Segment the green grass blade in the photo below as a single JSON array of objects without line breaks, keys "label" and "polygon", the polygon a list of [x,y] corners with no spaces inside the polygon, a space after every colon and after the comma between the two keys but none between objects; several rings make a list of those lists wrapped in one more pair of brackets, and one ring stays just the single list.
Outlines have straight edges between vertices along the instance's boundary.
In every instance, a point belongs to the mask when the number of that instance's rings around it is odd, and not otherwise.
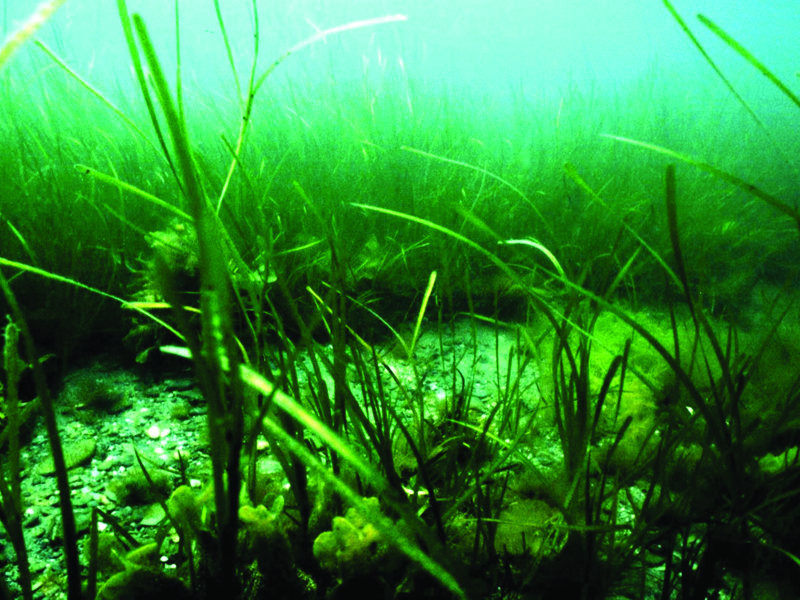
[{"label": "green grass blade", "polygon": [[[230,309],[232,305],[228,265],[223,248],[225,241],[235,251],[226,230],[210,206],[201,186],[193,157],[186,124],[172,99],[168,84],[147,28],[140,15],[133,14],[133,23],[151,74],[156,93],[172,142],[182,182],[196,231],[200,250],[201,312],[203,352],[194,355],[200,386],[208,406],[208,418],[218,535],[217,554],[219,574],[213,581],[216,592],[237,590],[236,551],[239,524],[238,515],[241,479],[240,460],[244,434],[243,401],[243,387],[238,366],[241,360],[240,350],[235,345]],[[164,266],[164,283],[169,286],[167,270]],[[195,337],[190,345],[199,347],[199,342]]]},{"label": "green grass blade", "polygon": [[242,98],[240,80],[236,68],[218,1],[215,0],[215,8],[228,54],[228,58],[236,84],[238,101],[243,104],[241,122],[236,148],[232,151],[233,159],[229,167],[228,172],[216,205],[216,212],[219,213],[221,205],[230,184],[235,169],[239,163],[239,155],[244,145],[245,137],[249,124],[255,98],[255,83],[260,43],[260,33],[258,11],[256,0],[252,0],[254,45],[253,58],[248,85],[247,101]]},{"label": "green grass blade", "polygon": [[181,59],[181,44],[179,12],[179,4],[178,0],[175,0],[174,5],[175,18],[176,54],[176,99],[181,120],[185,120],[184,104],[183,100]]},{"label": "green grass blade", "polygon": [[641,252],[642,248],[638,247],[635,251],[629,258],[624,265],[619,271],[605,293],[605,298],[610,300],[618,287],[623,281],[630,269]]},{"label": "green grass blade", "polygon": [[566,278],[566,275],[561,265],[552,252],[547,248],[536,240],[524,239],[519,239],[515,240],[506,240],[499,243],[505,245],[526,245],[534,248],[544,253],[554,266],[562,278]]},{"label": "green grass blade", "polygon": [[782,548],[769,544],[764,543],[765,547],[771,548],[780,552],[787,556],[791,560],[800,568],[800,558],[788,551]]},{"label": "green grass blade", "polygon": [[709,29],[756,69],[771,82],[800,109],[800,99],[785,85],[762,63],[753,55],[726,32],[712,21],[703,15],[698,13],[698,19]]},{"label": "green grass blade", "polygon": [[[650,254],[662,267],[671,279],[680,287],[681,283],[677,276],[658,253],[623,219],[620,219],[622,225]],[[589,185],[579,174],[576,168],[571,163],[565,163],[563,167],[565,174],[573,180],[577,185],[591,196],[596,201],[604,207],[608,209],[609,207],[599,194],[592,189]]]},{"label": "green grass blade", "polygon": [[159,123],[152,98],[136,44],[130,19],[125,0],[117,0],[119,15],[133,65],[144,100],[162,152],[169,165],[175,179],[180,184],[180,178],[178,174]]},{"label": "green grass blade", "polygon": [[665,5],[681,28],[709,65],[728,89],[765,132],[766,128],[756,114],[734,88],[732,84],[723,73],[695,36],[677,11],[668,0],[663,0]]},{"label": "green grass blade", "polygon": [[250,121],[254,99],[253,89],[257,64],[259,43],[258,16],[256,2],[253,0],[255,49],[253,59],[249,84],[247,100],[242,97],[240,78],[237,71],[229,39],[222,15],[218,0],[214,0],[216,14],[225,45],[229,62],[236,86],[238,103],[243,103],[240,129],[235,150],[231,150],[233,158],[216,204],[216,213],[218,214],[236,168],[239,164],[239,156],[244,145],[245,137]]},{"label": "green grass blade", "polygon": [[[237,99],[240,103],[242,100],[242,96],[240,79],[237,71],[229,38],[222,15],[219,3],[219,0],[214,0],[214,6],[217,19],[226,49],[228,61],[235,80],[237,95]],[[254,58],[254,64],[257,59],[257,52]],[[256,10],[255,3],[254,1],[254,10]]]},{"label": "green grass blade", "polygon": [[[668,0],[663,0],[665,5],[681,28],[731,93],[754,120],[773,146],[786,162],[790,164],[797,175],[798,170],[790,156],[785,153],[775,141],[770,131],[725,76],[691,31],[688,26]],[[697,15],[701,22],[731,47],[782,90],[796,105],[800,106],[796,97],[754,57],[721,29],[703,15]]]},{"label": "green grass blade", "polygon": [[88,91],[103,103],[144,139],[145,139],[152,148],[158,151],[156,144],[148,137],[134,121],[123,112],[98,90],[83,78],[68,65],[45,44],[39,40],[35,40],[35,45],[45,52],[56,63]]},{"label": "green grass blade", "polygon": [[74,286],[119,302],[123,308],[136,310],[143,315],[157,323],[171,332],[183,340],[185,339],[181,334],[165,322],[147,311],[128,301],[84,284],[72,279],[48,272],[42,269],[21,263],[0,258],[0,265],[6,266],[46,278],[58,282]]},{"label": "green grass blade", "polygon": [[9,220],[4,217],[0,216],[0,217],[4,219],[14,235],[20,242],[23,248],[34,265],[38,266],[39,262],[37,257],[33,250],[29,245],[24,237]]},{"label": "green grass blade", "polygon": [[505,179],[484,168],[480,167],[464,162],[451,159],[406,146],[401,146],[401,150],[411,152],[432,159],[477,171],[494,179],[506,186],[523,199],[535,212],[547,229],[548,234],[552,237],[555,237],[554,232],[547,221],[541,213],[535,203],[530,200],[520,189]]},{"label": "green grass blade", "polygon": [[513,277],[517,276],[506,264],[472,240],[454,231],[428,220],[394,210],[368,205],[357,203],[350,203],[355,207],[405,219],[409,221],[417,223],[444,234],[452,237],[485,255],[500,268]]},{"label": "green grass blade", "polygon": [[669,164],[666,168],[666,174],[665,178],[666,186],[666,208],[670,239],[672,247],[677,273],[681,283],[681,288],[693,317],[696,321],[694,302],[691,296],[685,264],[680,244],[677,220],[677,202],[676,181],[675,164]]},{"label": "green grass blade", "polygon": [[63,534],[63,544],[67,573],[67,600],[78,600],[82,599],[81,568],[77,542],[78,538],[74,511],[71,498],[68,474],[55,411],[40,359],[36,350],[33,338],[18,302],[2,272],[0,272],[0,288],[10,308],[25,343],[27,361],[32,364],[36,389],[39,396],[41,412],[44,418],[56,475],[61,521],[61,530]]},{"label": "green grass blade", "polygon": [[66,0],[50,0],[52,1],[40,4],[36,12],[29,17],[14,33],[9,36],[0,48],[0,68],[1,70],[4,66],[22,45],[35,34],[38,29],[64,4]]},{"label": "green grass blade", "polygon": [[[362,508],[379,530],[410,558],[416,562],[460,598],[466,597],[454,577],[409,539],[398,531],[387,518],[369,508],[358,495],[340,480],[332,475],[306,447],[300,444],[284,431],[278,423],[268,416],[264,421],[264,426],[293,452],[297,454],[309,468],[313,469],[353,504]],[[274,385],[252,369],[242,365],[240,368],[243,381],[256,390],[273,399],[274,404],[300,422],[349,463],[372,485],[381,492],[387,493],[392,489],[383,477],[367,463],[361,459],[357,452],[339,436],[289,396],[275,389]],[[402,504],[394,507],[402,509]]]},{"label": "green grass blade", "polygon": [[[245,135],[249,125],[255,96],[271,73],[289,56],[307,46],[324,39],[328,36],[347,31],[387,23],[407,20],[405,15],[393,15],[361,21],[357,21],[318,32],[310,37],[293,46],[276,60],[256,79],[256,69],[259,45],[259,25],[257,8],[255,0],[253,4],[255,47],[247,100],[243,109],[240,129],[233,160],[228,170],[225,182],[216,205],[216,210],[218,214],[235,169],[238,163],[238,158],[244,144]],[[231,53],[220,10],[218,4],[218,0],[215,0],[217,15],[225,40],[229,60],[236,82],[238,92],[241,99],[241,91],[239,79]]]},{"label": "green grass blade", "polygon": [[[696,326],[702,325],[713,348],[723,374],[724,380],[732,402],[739,401],[734,396],[734,388],[728,361],[724,355],[716,335],[710,324],[701,311],[696,306],[691,294],[683,254],[680,243],[677,219],[677,195],[675,165],[670,163],[666,168],[666,208],[670,238],[676,265],[677,272],[682,284],[683,293]],[[703,415],[709,428],[711,429],[724,460],[730,460],[729,451],[731,446],[728,432],[725,426],[724,416],[716,418],[705,401],[702,406],[704,407]],[[729,491],[733,494],[738,491],[736,466],[732,466],[724,471],[724,479],[729,485]],[[715,402],[714,407],[721,411],[720,402]]]},{"label": "green grass blade", "polygon": [[190,221],[191,217],[185,212],[163,200],[144,191],[113,176],[103,173],[85,165],[77,164],[74,166],[78,171],[102,182],[114,186],[123,191],[130,193],[169,211],[186,221]]},{"label": "green grass blade", "polygon": [[19,355],[19,328],[9,317],[9,322],[5,329],[5,341],[3,347],[3,362],[6,378],[4,408],[6,423],[4,431],[7,435],[8,443],[7,465],[0,466],[0,494],[2,498],[2,523],[11,540],[16,554],[19,573],[19,581],[25,600],[32,600],[31,575],[27,548],[22,524],[25,507],[22,498],[20,460],[20,434],[21,414],[18,390],[19,381],[25,364]]},{"label": "green grass blade", "polygon": [[351,22],[346,24],[337,26],[318,32],[295,45],[273,62],[258,79],[252,91],[252,95],[257,92],[271,73],[287,58],[294,53],[329,36],[343,32],[388,23],[407,20],[407,16],[398,14],[371,19]]},{"label": "green grass blade", "polygon": [[747,182],[723,170],[678,152],[649,143],[609,134],[600,134],[604,137],[644,148],[681,161],[704,171],[760,199],[769,205],[795,220],[800,228],[800,212],[774,196]]}]

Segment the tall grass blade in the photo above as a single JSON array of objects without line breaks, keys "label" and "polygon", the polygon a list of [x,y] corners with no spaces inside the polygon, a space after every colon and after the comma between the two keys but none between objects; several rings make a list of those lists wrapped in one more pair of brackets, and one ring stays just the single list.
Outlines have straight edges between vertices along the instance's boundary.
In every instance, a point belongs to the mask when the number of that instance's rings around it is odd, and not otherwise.
[{"label": "tall grass blade", "polygon": [[[669,164],[666,169],[666,205],[670,238],[683,293],[689,307],[697,333],[701,324],[711,344],[721,369],[730,400],[733,404],[739,401],[733,385],[729,362],[723,353],[716,335],[701,308],[695,305],[691,294],[678,232],[677,215],[677,201],[675,165]],[[713,402],[702,398],[698,404],[715,443],[728,466],[721,474],[728,485],[730,493],[737,498],[739,476],[737,463],[731,462],[740,457],[731,455],[732,447],[730,433],[722,409],[722,399],[715,396]],[[712,413],[712,408],[717,411]]]},{"label": "tall grass blade", "polygon": [[38,29],[51,18],[56,11],[64,4],[66,0],[52,0],[49,2],[45,2],[39,5],[37,9],[14,33],[9,36],[0,48],[0,71],[4,66],[22,45],[35,34]]},{"label": "tall grass blade", "polygon": [[34,265],[38,266],[39,262],[37,256],[24,237],[10,221],[4,217],[0,216],[0,218],[3,218],[8,226],[12,232],[19,241],[29,258]]},{"label": "tall grass blade", "polygon": [[15,322],[18,327],[24,341],[27,355],[27,362],[32,365],[36,390],[38,394],[48,436],[56,476],[62,525],[64,550],[67,570],[67,600],[80,600],[82,596],[81,581],[81,568],[77,543],[77,532],[65,459],[61,442],[55,411],[41,363],[31,334],[26,321],[17,301],[4,275],[0,271],[0,287],[11,309]]},{"label": "tall grass blade", "polygon": [[704,171],[760,199],[769,205],[793,219],[800,226],[800,212],[778,198],[743,180],[729,173],[711,165],[675,151],[653,144],[610,134],[601,134],[602,137],[641,147],[684,162]]},{"label": "tall grass blade", "polygon": [[[241,83],[237,71],[229,38],[220,7],[219,0],[214,0],[214,6],[218,24],[219,24],[226,50],[228,61],[233,74],[237,92],[237,98],[241,103],[242,99]],[[257,23],[257,7],[255,1],[253,0],[254,17]],[[256,48],[258,45],[258,33],[256,29],[255,35],[256,43]],[[257,50],[254,56],[254,65],[257,60]]]},{"label": "tall grass blade", "polygon": [[[581,176],[578,172],[575,166],[568,162],[563,165],[563,172],[573,180],[576,184],[593,198],[597,202],[610,211],[608,204],[603,199]],[[663,259],[624,219],[620,219],[622,225],[651,255],[661,266],[672,280],[679,284],[680,282],[676,275]]]},{"label": "tall grass blade", "polygon": [[[253,62],[246,104],[243,109],[240,129],[233,160],[230,165],[222,191],[216,205],[216,213],[219,213],[223,199],[230,183],[233,173],[238,163],[238,158],[244,144],[245,135],[248,128],[256,94],[269,76],[282,62],[292,54],[320,40],[324,40],[328,36],[346,31],[399,21],[404,21],[408,18],[404,15],[391,15],[373,19],[352,22],[321,31],[293,46],[270,65],[256,80],[255,76],[258,56],[259,40],[258,11],[255,0],[253,0],[254,27],[255,45]],[[232,57],[217,0],[215,0],[215,7],[228,50],[230,63],[241,99],[240,83]]]},{"label": "tall grass blade", "polygon": [[[193,352],[202,391],[208,405],[208,426],[211,443],[215,501],[218,519],[219,542],[218,547],[219,580],[213,582],[216,592],[236,593],[238,589],[236,555],[241,477],[239,465],[244,433],[243,407],[243,386],[239,374],[239,351],[235,345],[230,310],[231,306],[228,269],[222,247],[225,230],[220,224],[218,215],[211,210],[198,179],[185,122],[174,104],[167,81],[144,22],[139,15],[134,14],[133,23],[151,73],[156,92],[172,141],[183,184],[196,230],[200,252],[201,302],[201,316],[203,335],[203,353]],[[165,268],[164,281],[168,279]]]},{"label": "tall grass blade", "polygon": [[130,193],[169,211],[175,215],[188,222],[192,219],[187,213],[167,202],[155,196],[121,180],[116,177],[106,174],[85,165],[80,164],[76,164],[75,169],[84,174],[104,183],[115,186],[122,191]]},{"label": "tall grass blade", "polygon": [[800,109],[800,99],[784,84],[762,63],[757,58],[734,39],[721,28],[702,14],[698,14],[697,17],[702,23],[763,75],[771,82]]},{"label": "tall grass blade", "polygon": [[164,156],[176,181],[180,184],[180,180],[158,120],[152,98],[136,44],[127,7],[125,0],[117,0],[118,11],[123,30],[139,85],[155,132]]},{"label": "tall grass blade", "polygon": [[181,51],[180,20],[179,15],[179,1],[175,0],[174,4],[175,22],[175,36],[176,40],[175,44],[176,60],[176,100],[178,108],[178,112],[182,121],[186,120],[185,119],[182,84]]},{"label": "tall grass blade", "polygon": [[666,168],[666,174],[665,179],[666,187],[666,203],[668,223],[670,239],[675,259],[676,269],[681,285],[681,291],[686,299],[693,317],[696,320],[694,303],[691,294],[684,260],[679,239],[679,233],[677,221],[676,176],[675,164],[669,164]]},{"label": "tall grass blade", "polygon": [[525,193],[516,186],[505,179],[484,168],[475,166],[465,162],[455,160],[440,156],[407,146],[401,146],[400,149],[443,162],[474,170],[480,173],[488,176],[496,180],[506,186],[513,191],[531,207],[547,229],[551,237],[555,237],[552,229],[549,223],[543,216],[534,202],[529,199]]},{"label": "tall grass blade", "polygon": [[60,57],[53,52],[49,47],[40,40],[36,39],[34,43],[65,71],[82,86],[104,104],[146,141],[154,149],[158,151],[157,147],[153,141],[147,136],[137,124],[104,95],[76,72]]},{"label": "tall grass blade", "polygon": [[712,69],[728,89],[756,122],[763,131],[767,130],[763,123],[747,103],[736,90],[732,84],[723,73],[692,32],[688,25],[668,0],[663,0],[664,4],[684,32]]},{"label": "tall grass blade", "polygon": [[181,339],[185,341],[183,336],[176,330],[167,323],[142,308],[139,304],[131,302],[89,286],[75,280],[52,273],[39,268],[6,259],[0,257],[0,265],[10,267],[55,281],[68,284],[111,299],[120,303],[123,308],[129,308],[137,311],[143,315],[157,323]]},{"label": "tall grass blade", "polygon": [[[386,495],[388,501],[402,514],[408,512],[405,506],[393,498],[392,489],[383,477],[360,457],[358,453],[339,436],[317,419],[289,396],[276,389],[274,385],[258,373],[243,365],[241,369],[241,375],[246,384],[268,397],[272,397],[274,404],[300,422],[317,436],[357,470],[359,474],[377,490]],[[393,527],[385,517],[365,507],[365,511],[381,532],[403,552],[426,570],[460,598],[466,597],[455,578],[440,565],[429,557],[413,542]],[[338,478],[332,476],[324,466],[306,448],[284,432],[283,428],[269,416],[263,422],[266,428],[294,453],[298,455],[308,467],[314,470],[336,488],[337,491],[355,505],[360,507],[364,505],[363,500]],[[407,522],[412,525],[415,519],[411,518]]]},{"label": "tall grass blade", "polygon": [[245,136],[250,120],[254,100],[253,87],[258,57],[259,40],[258,13],[256,1],[253,0],[254,30],[254,41],[255,47],[248,90],[247,101],[243,99],[240,79],[236,67],[229,39],[218,0],[214,0],[215,11],[225,45],[229,63],[235,81],[237,93],[237,101],[243,103],[241,123],[236,149],[230,148],[233,159],[230,165],[216,205],[216,210],[218,214],[236,168],[239,163],[240,154],[244,144]]},{"label": "tall grass blade", "polygon": [[6,379],[4,408],[7,421],[4,433],[8,434],[8,449],[7,464],[0,466],[0,493],[2,500],[0,519],[12,542],[16,556],[23,596],[27,600],[32,599],[31,575],[27,547],[22,525],[24,510],[21,488],[20,465],[20,427],[21,419],[18,390],[18,386],[24,363],[18,355],[19,337],[19,329],[12,319],[5,328],[5,339],[3,347],[3,363]]},{"label": "tall grass blade", "polygon": [[429,280],[417,318],[410,346],[408,349],[408,354],[409,358],[413,358],[414,351],[420,332],[423,318],[431,295],[436,281],[436,271],[433,271],[430,276]]},{"label": "tall grass blade", "polygon": [[[781,148],[775,141],[770,131],[755,113],[722,72],[691,31],[688,26],[668,0],[663,0],[665,5],[681,28],[731,93],[754,120],[779,153],[792,167],[797,175],[797,169],[793,160],[785,154]],[[771,81],[796,105],[800,107],[800,102],[797,97],[742,46],[715,24],[699,13],[698,18],[701,22]]]}]

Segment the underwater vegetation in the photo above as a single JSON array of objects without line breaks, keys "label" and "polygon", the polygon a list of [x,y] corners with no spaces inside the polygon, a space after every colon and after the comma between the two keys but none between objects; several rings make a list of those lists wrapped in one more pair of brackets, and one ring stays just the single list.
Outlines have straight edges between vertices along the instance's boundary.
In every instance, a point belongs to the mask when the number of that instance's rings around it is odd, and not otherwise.
[{"label": "underwater vegetation", "polygon": [[[235,83],[239,115],[216,152],[200,147],[184,97],[179,41],[175,79],[167,75],[146,22],[117,0],[119,17],[144,108],[122,109],[32,35],[62,2],[47,2],[0,48],[0,69],[13,70],[14,54],[27,42],[51,68],[115,117],[119,131],[95,133],[112,141],[106,155],[80,140],[64,149],[37,124],[17,123],[20,165],[3,164],[16,195],[42,202],[2,213],[0,282],[9,317],[4,329],[0,494],[0,521],[13,548],[16,581],[2,580],[0,598],[34,598],[23,488],[32,468],[21,459],[27,430],[39,418],[47,431],[52,459],[35,466],[38,476],[56,476],[64,568],[47,581],[48,598],[348,598],[357,594],[388,598],[708,598],[797,597],[800,592],[800,318],[796,301],[800,213],[793,204],[703,157],[647,141],[607,133],[601,141],[613,160],[640,152],[658,167],[626,187],[601,179],[602,163],[584,171],[577,141],[567,161],[549,165],[559,183],[514,176],[515,168],[495,169],[451,119],[442,128],[435,110],[416,118],[408,97],[387,101],[413,121],[387,135],[373,120],[337,113],[349,126],[279,128],[263,142],[255,115],[276,107],[262,98],[276,69],[291,69],[291,56],[320,41],[362,29],[403,26],[403,14],[356,21],[317,32],[259,71],[259,17],[253,1],[253,63],[245,75],[237,69],[219,2],[213,2]],[[155,371],[168,359],[190,367],[206,423],[204,439],[164,469],[134,447],[135,467],[109,487],[118,506],[155,505],[153,539],[136,540],[112,511],[95,506],[86,534],[78,535],[69,470],[93,458],[95,439],[65,441],[63,416],[89,424],[125,409],[130,397],[97,374],[62,377],[77,349],[124,345],[134,365]],[[753,54],[705,16],[698,20],[800,112],[800,99]],[[753,112],[668,0],[664,18],[680,28],[745,109]],[[46,164],[63,151],[76,167],[67,174],[53,174]],[[746,232],[746,217],[767,209],[772,218]],[[747,198],[738,211],[718,211],[733,192]],[[337,193],[350,176],[357,180],[361,195]],[[68,202],[79,206],[53,223],[52,209]],[[185,462],[199,455],[204,466],[198,480]],[[419,132],[439,127],[446,139],[425,141]],[[187,403],[170,409],[182,421],[196,409]],[[691,194],[704,194],[706,214],[686,201]],[[492,366],[477,360],[482,343],[495,355]],[[341,154],[330,159],[320,149],[333,139]],[[12,98],[19,91],[10,77],[2,82]],[[59,408],[51,389],[63,378]],[[49,240],[58,234],[65,239],[59,252]]]}]

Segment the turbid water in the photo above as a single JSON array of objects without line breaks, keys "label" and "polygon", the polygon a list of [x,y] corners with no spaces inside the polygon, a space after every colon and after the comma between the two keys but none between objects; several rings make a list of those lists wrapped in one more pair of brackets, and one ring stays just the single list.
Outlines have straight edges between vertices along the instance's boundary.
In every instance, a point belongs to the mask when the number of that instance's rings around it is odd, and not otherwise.
[{"label": "turbid water", "polygon": [[[464,597],[756,597],[798,592],[797,454],[800,317],[796,306],[798,257],[796,64],[786,50],[800,17],[781,6],[648,2],[583,3],[381,2],[174,3],[6,2],[2,4],[0,205],[0,268],[8,286],[0,303],[8,316],[1,413],[9,490],[1,490],[8,553],[2,566],[13,597],[78,598],[80,585],[102,598],[135,597],[161,585],[173,597],[344,597],[361,592],[406,599],[434,592]],[[54,463],[48,444],[65,449],[67,470]]]}]

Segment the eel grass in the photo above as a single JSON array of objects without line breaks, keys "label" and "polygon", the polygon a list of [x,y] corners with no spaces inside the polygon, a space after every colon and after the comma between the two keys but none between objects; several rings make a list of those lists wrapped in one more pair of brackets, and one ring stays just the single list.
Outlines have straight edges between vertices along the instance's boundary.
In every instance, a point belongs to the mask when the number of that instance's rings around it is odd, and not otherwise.
[{"label": "eel grass", "polygon": [[[254,426],[268,438],[293,488],[305,537],[312,509],[307,487],[309,471],[327,483],[341,499],[358,508],[391,543],[456,598],[470,597],[470,577],[448,550],[445,525],[461,506],[478,506],[473,558],[482,543],[494,564],[501,563],[493,542],[497,527],[495,516],[506,492],[508,464],[515,462],[536,470],[520,447],[534,420],[516,416],[502,425],[514,434],[505,439],[489,430],[502,403],[497,404],[482,427],[462,421],[470,395],[455,393],[457,368],[453,367],[454,428],[444,435],[471,430],[473,449],[491,444],[496,456],[488,465],[478,465],[474,455],[466,469],[454,469],[436,494],[434,450],[421,429],[410,431],[386,399],[380,376],[387,368],[375,350],[347,325],[348,307],[360,303],[347,295],[345,269],[337,259],[336,232],[330,231],[331,285],[325,297],[309,289],[319,310],[317,323],[306,323],[297,315],[318,383],[324,369],[333,375],[333,396],[320,384],[313,412],[296,402],[300,394],[295,359],[301,346],[294,346],[278,321],[285,352],[268,349],[260,337],[262,305],[271,303],[265,282],[235,289],[232,268],[255,283],[254,270],[239,253],[219,215],[244,148],[256,96],[271,73],[290,55],[330,34],[404,20],[400,14],[324,30],[290,49],[258,76],[254,58],[244,93],[218,0],[214,3],[243,114],[236,143],[226,143],[232,158],[218,197],[211,200],[204,188],[187,130],[181,83],[180,32],[176,2],[177,86],[174,97],[142,17],[129,14],[124,0],[117,0],[118,10],[133,65],[156,137],[155,141],[40,41],[37,46],[159,152],[180,191],[180,208],[90,166],[75,165],[86,176],[137,196],[194,224],[199,247],[201,335],[190,325],[164,257],[155,256],[160,288],[173,313],[174,328],[139,305],[33,266],[0,258],[0,266],[89,290],[131,307],[170,331],[186,346],[176,351],[191,359],[208,409],[216,525],[212,576],[205,581],[207,597],[243,594],[236,561],[242,485],[241,456],[254,456],[244,417],[247,391],[254,390],[263,400]],[[609,591],[656,539],[668,548],[662,598],[668,598],[679,583],[684,598],[701,598],[716,584],[714,572],[723,539],[778,552],[800,565],[791,551],[762,542],[760,531],[769,530],[769,505],[759,504],[748,473],[747,443],[753,427],[742,420],[742,400],[753,365],[759,362],[788,309],[778,318],[754,358],[741,354],[733,326],[721,338],[692,291],[680,240],[678,190],[675,165],[665,168],[665,202],[673,267],[620,218],[620,231],[630,233],[641,245],[600,294],[584,287],[580,276],[570,277],[551,250],[536,240],[504,240],[469,209],[453,205],[456,214],[497,243],[526,246],[548,258],[547,276],[563,289],[565,301],[559,305],[524,280],[510,264],[460,231],[402,211],[356,203],[356,208],[413,223],[451,239],[488,260],[525,292],[527,301],[546,318],[555,334],[551,352],[556,426],[563,453],[567,490],[560,500],[565,522],[557,526],[569,556],[582,558],[577,585],[584,594]],[[645,379],[629,362],[630,340],[609,365],[598,394],[593,398],[588,373],[595,325],[602,311],[612,313],[650,344],[673,371],[692,414],[676,411],[658,442],[655,456],[637,462],[653,474],[631,524],[602,519],[604,507],[622,488],[603,474],[597,486],[590,485],[593,441],[604,405],[615,402],[612,383],[633,373]],[[6,330],[5,357],[9,460],[8,474],[0,473],[0,519],[16,549],[23,599],[34,598],[22,525],[24,510],[20,489],[19,409],[15,393],[22,365],[31,365],[55,466],[64,538],[68,599],[83,598],[75,521],[69,493],[69,482],[52,400],[25,315],[1,270],[0,286],[13,314]],[[660,486],[665,481],[668,458],[682,438],[679,429],[697,430],[693,438],[722,480],[727,503],[694,547],[687,540],[691,520],[665,527],[656,521],[668,513]],[[673,352],[612,299],[641,251],[653,257],[687,302],[696,334],[693,348],[679,348],[676,313],[671,310],[674,337]],[[649,150],[700,169],[757,198],[800,225],[798,210],[746,181],[702,161],[647,142],[607,135],[610,139]],[[800,101],[769,69],[711,20],[701,15],[698,20],[800,108]],[[44,3],[0,49],[0,69],[65,0]],[[395,467],[391,443],[393,428],[399,428],[418,464],[418,482],[410,497]],[[492,178],[522,197],[551,233],[552,226],[518,187],[485,169],[404,146],[423,159],[447,162]],[[535,580],[539,560],[493,575],[504,590],[521,589]],[[711,372],[712,361],[721,374],[708,393],[699,389],[681,359],[681,351],[691,353],[692,363]],[[663,3],[692,43],[745,108],[757,120],[668,0]],[[243,313],[256,351],[251,364],[236,335],[232,315]],[[367,402],[366,409],[357,402],[345,376],[348,351],[353,358]],[[327,328],[333,350],[333,361],[313,351],[312,330],[320,323]],[[408,529],[402,531],[363,497],[362,486],[377,493]],[[437,279],[432,273],[406,353],[411,357]],[[96,594],[97,515],[95,511],[90,540],[89,598]],[[571,164],[565,164],[564,174],[604,206],[608,206]],[[305,429],[324,442],[330,470],[303,441]],[[396,381],[409,400],[417,427],[425,428],[425,405]],[[269,379],[263,354],[271,352],[282,367],[276,382]],[[377,455],[380,470],[359,456],[350,435]],[[363,485],[356,491],[341,478],[344,465],[358,473]],[[609,462],[631,424],[630,416],[621,426],[605,459]],[[430,525],[418,515],[422,489],[429,494]],[[800,395],[790,392],[784,407],[787,414],[796,408]],[[254,0],[255,58],[259,54],[258,11]],[[502,480],[499,498],[487,492],[492,479]],[[790,483],[779,492],[787,499],[796,495]],[[26,352],[24,362],[17,354],[20,335]],[[346,415],[359,425],[348,431]],[[700,347],[701,331],[711,350]],[[356,350],[367,350],[371,365]],[[138,461],[146,478],[151,479],[142,460]],[[447,460],[457,461],[452,445]],[[425,378],[415,369],[417,386]],[[11,596],[3,585],[0,595]]]}]

